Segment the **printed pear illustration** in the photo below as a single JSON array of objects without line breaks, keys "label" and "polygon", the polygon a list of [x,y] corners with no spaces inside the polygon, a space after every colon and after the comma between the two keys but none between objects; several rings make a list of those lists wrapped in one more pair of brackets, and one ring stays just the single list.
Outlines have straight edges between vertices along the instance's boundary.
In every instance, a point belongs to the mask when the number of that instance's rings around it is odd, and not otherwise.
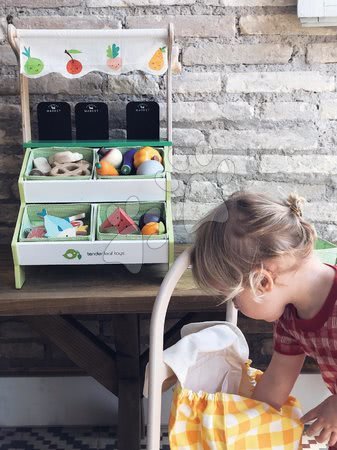
[{"label": "printed pear illustration", "polygon": [[68,72],[69,73],[73,75],[79,74],[82,70],[83,67],[81,62],[73,58],[72,54],[77,54],[82,53],[81,51],[73,49],[69,50],[65,50],[65,53],[72,59],[67,63],[66,68]]},{"label": "printed pear illustration", "polygon": [[117,70],[121,69],[122,65],[122,58],[118,55],[120,55],[120,47],[115,44],[111,44],[113,45],[109,45],[106,52],[108,58],[107,62],[107,66],[111,68],[113,70]]},{"label": "printed pear illustration", "polygon": [[164,54],[166,50],[166,47],[161,47],[163,48],[159,48],[154,54],[150,60],[148,64],[149,68],[155,71],[160,71],[164,66]]},{"label": "printed pear illustration", "polygon": [[40,73],[43,69],[44,68],[44,64],[42,60],[40,59],[31,57],[30,48],[29,46],[28,48],[24,47],[24,52],[21,53],[28,58],[24,66],[24,71],[29,75],[36,75]]}]

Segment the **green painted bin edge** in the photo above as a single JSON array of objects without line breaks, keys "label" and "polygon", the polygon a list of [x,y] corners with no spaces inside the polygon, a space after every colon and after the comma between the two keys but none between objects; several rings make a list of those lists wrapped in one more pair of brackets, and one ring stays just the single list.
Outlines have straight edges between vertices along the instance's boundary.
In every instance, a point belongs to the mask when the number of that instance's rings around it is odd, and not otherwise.
[{"label": "green painted bin edge", "polygon": [[318,238],[315,243],[315,245],[314,250],[316,254],[320,259],[322,262],[334,265],[337,263],[337,245],[334,244],[330,242],[320,238]]},{"label": "green painted bin edge", "polygon": [[165,140],[157,140],[159,141],[151,140],[147,141],[137,140],[109,140],[93,141],[89,140],[81,141],[36,141],[32,140],[25,143],[23,145],[24,148],[49,147],[95,147],[93,148],[102,147],[122,147],[145,146],[172,147],[172,142]]},{"label": "green painted bin edge", "polygon": [[174,261],[174,235],[173,222],[172,207],[171,198],[172,192],[171,194],[172,183],[171,174],[169,173],[167,174],[166,193],[166,220],[167,232],[169,241],[168,256],[168,263],[170,267]]}]

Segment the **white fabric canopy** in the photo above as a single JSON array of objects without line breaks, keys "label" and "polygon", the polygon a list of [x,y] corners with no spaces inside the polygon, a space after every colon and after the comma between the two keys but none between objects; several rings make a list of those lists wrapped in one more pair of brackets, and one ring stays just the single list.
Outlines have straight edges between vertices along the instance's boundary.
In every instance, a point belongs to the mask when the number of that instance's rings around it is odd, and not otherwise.
[{"label": "white fabric canopy", "polygon": [[162,75],[167,71],[168,51],[167,45],[168,35],[167,29],[124,29],[110,30],[105,29],[101,30],[16,30],[20,45],[20,72],[30,78],[37,78],[53,72],[59,73],[68,78],[78,78],[92,71],[97,71],[115,75],[132,71],[138,70],[155,75]]}]

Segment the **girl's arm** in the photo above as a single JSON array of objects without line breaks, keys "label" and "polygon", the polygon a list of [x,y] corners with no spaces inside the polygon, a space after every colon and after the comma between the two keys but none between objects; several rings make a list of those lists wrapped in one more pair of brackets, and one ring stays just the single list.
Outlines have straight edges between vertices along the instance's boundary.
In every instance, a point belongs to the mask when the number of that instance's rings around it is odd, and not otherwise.
[{"label": "girl's arm", "polygon": [[252,398],[269,404],[275,408],[280,409],[287,399],[301,371],[305,358],[305,354],[293,355],[284,355],[274,351],[270,364],[258,383],[253,393]]}]

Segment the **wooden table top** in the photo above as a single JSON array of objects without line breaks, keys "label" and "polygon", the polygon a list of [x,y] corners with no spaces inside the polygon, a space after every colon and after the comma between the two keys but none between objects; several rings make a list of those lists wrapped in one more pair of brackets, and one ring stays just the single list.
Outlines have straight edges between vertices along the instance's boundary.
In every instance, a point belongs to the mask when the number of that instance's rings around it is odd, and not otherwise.
[{"label": "wooden table top", "polygon": [[[14,270],[10,248],[2,246],[0,250],[0,316],[27,315],[90,314],[147,313],[151,313],[154,301],[165,273],[162,267],[154,265],[144,265],[138,273],[130,273],[123,265],[67,266],[36,266],[26,267],[26,281],[21,290],[14,289]],[[169,311],[189,312],[225,310],[225,305],[218,307],[219,300],[203,292],[195,286],[190,269],[188,269],[181,278],[173,294],[169,307]],[[186,247],[182,245],[175,245],[176,255],[180,254]]]}]

